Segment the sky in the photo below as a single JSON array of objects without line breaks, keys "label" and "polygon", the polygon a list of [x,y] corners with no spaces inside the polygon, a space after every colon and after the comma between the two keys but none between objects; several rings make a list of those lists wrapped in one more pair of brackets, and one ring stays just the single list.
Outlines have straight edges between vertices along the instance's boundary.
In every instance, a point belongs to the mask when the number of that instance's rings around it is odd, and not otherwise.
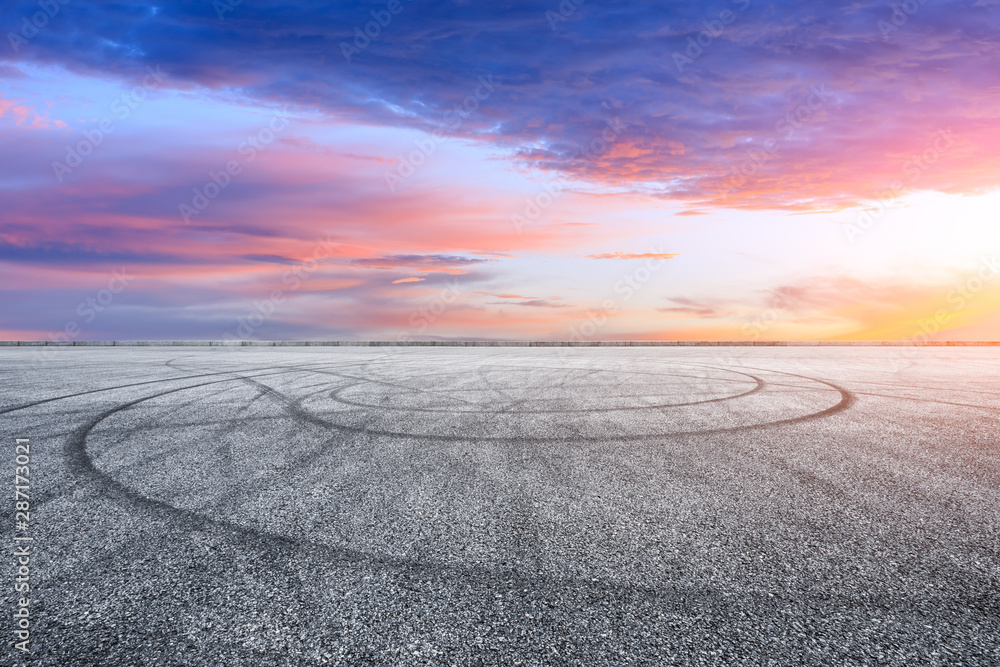
[{"label": "sky", "polygon": [[654,3],[604,1],[490,2],[414,0],[339,3],[256,0],[91,3],[83,0],[12,1],[0,9],[0,340],[194,339],[331,340],[991,340],[1000,336],[1000,0],[908,0],[902,3],[733,0]]}]

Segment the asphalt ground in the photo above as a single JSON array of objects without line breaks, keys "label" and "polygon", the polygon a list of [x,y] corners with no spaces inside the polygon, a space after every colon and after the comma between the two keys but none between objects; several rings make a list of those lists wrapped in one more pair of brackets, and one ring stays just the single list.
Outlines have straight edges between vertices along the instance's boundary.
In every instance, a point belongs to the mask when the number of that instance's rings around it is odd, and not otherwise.
[{"label": "asphalt ground", "polygon": [[[1,664],[46,665],[996,665],[1000,654],[1000,349],[986,348],[97,348],[0,348],[0,429],[5,501],[0,509],[6,553],[30,543],[30,655],[15,649],[17,558],[8,557]],[[30,521],[15,527],[15,438],[30,440]]]}]

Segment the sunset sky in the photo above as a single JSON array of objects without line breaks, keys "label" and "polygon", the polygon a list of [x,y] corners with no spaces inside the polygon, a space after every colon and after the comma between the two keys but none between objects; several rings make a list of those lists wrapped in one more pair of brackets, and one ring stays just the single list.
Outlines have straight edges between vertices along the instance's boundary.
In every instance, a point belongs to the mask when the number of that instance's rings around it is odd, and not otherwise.
[{"label": "sunset sky", "polygon": [[409,0],[340,3],[251,0],[142,3],[47,0],[5,2],[0,10],[0,294],[0,339],[206,339],[815,340],[819,339],[1000,338],[1000,1],[834,2],[731,0],[703,2],[492,2]]}]

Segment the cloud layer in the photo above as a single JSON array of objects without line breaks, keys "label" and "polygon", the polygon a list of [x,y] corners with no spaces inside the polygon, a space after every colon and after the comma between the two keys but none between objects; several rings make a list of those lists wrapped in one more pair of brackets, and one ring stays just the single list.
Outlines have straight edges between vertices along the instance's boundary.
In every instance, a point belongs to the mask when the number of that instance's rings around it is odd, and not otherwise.
[{"label": "cloud layer", "polygon": [[[407,126],[491,143],[527,166],[635,188],[664,197],[744,207],[812,208],[843,205],[880,195],[894,187],[955,192],[995,187],[998,176],[990,160],[1000,146],[1000,60],[997,4],[991,0],[905,3],[895,10],[880,1],[810,3],[743,0],[677,3],[565,2],[400,2],[396,14],[387,13],[387,2],[244,2],[221,14],[210,2],[110,3],[70,2],[14,54],[18,59],[61,64],[76,70],[128,78],[148,67],[163,67],[174,86],[237,90],[251,98],[310,107],[337,117],[390,126]],[[0,23],[13,29],[38,9],[37,3],[5,3]],[[940,132],[951,132],[949,143],[937,141]],[[939,155],[921,161],[937,144]]]},{"label": "cloud layer", "polygon": [[[256,338],[369,337],[563,338],[580,322],[615,306],[598,336],[643,338],[746,337],[745,323],[774,307],[760,293],[780,296],[784,323],[771,330],[775,337],[891,337],[909,334],[938,284],[901,273],[888,289],[867,288],[863,273],[835,266],[810,278],[789,280],[800,253],[787,233],[749,216],[802,214],[814,226],[819,214],[899,198],[921,189],[970,196],[1000,188],[1000,2],[992,0],[886,3],[866,0],[818,3],[747,0],[666,3],[398,1],[350,2],[66,2],[41,24],[37,0],[15,0],[0,7],[0,152],[12,158],[0,161],[0,290],[9,302],[0,330],[8,337],[44,337],[77,322],[80,337],[221,337],[242,327]],[[741,219],[761,226],[746,252],[768,258],[729,285],[724,281],[736,257],[726,240]],[[100,311],[88,304],[123,267],[138,277]],[[981,333],[989,312],[970,308],[948,326]],[[879,214],[878,224],[855,243],[862,248],[892,216]],[[830,243],[819,230],[810,238],[814,244]],[[870,266],[886,261],[872,252]]]}]

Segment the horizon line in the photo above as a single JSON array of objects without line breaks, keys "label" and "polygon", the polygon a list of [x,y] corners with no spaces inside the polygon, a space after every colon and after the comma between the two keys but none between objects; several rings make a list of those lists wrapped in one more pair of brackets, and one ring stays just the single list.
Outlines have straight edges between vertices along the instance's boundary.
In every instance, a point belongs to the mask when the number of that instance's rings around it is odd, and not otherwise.
[{"label": "horizon line", "polygon": [[801,346],[848,347],[861,346],[954,347],[1000,346],[1000,340],[970,341],[942,340],[903,340],[833,341],[829,340],[805,341],[658,341],[632,340],[610,341],[488,341],[478,340],[406,341],[384,341],[380,340],[348,341],[328,340],[298,341],[224,340],[135,340],[79,341],[8,340],[0,342],[0,347],[162,347],[189,346],[212,347],[370,347],[411,346],[472,347],[698,347],[702,346],[721,347],[737,346],[768,347],[797,347]]}]

